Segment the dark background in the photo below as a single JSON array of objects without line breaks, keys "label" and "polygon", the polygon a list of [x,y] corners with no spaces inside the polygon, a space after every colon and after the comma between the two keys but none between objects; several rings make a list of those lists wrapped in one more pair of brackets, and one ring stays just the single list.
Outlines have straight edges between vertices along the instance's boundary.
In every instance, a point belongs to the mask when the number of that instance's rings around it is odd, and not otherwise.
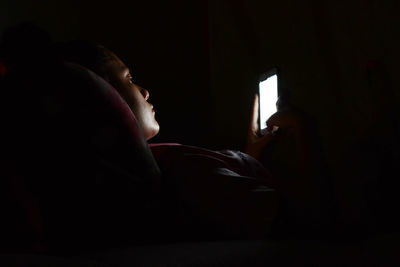
[{"label": "dark background", "polygon": [[[19,22],[29,20],[37,23],[49,32],[56,41],[77,38],[90,39],[101,43],[117,54],[132,69],[136,82],[151,91],[150,102],[155,105],[157,119],[161,126],[160,134],[151,142],[175,142],[215,149],[244,149],[253,95],[257,88],[257,74],[271,66],[278,66],[282,73],[281,81],[282,91],[290,93],[292,102],[317,119],[319,124],[323,148],[334,177],[338,200],[343,205],[342,220],[358,220],[365,182],[362,176],[364,165],[353,154],[351,149],[371,134],[371,129],[380,129],[382,139],[394,137],[394,133],[387,123],[386,118],[398,118],[399,80],[398,69],[400,40],[399,13],[399,0],[365,0],[335,1],[307,0],[303,1],[287,0],[272,1],[260,0],[123,1],[117,0],[104,2],[94,1],[59,0],[55,1],[2,0],[0,10],[0,31]],[[362,144],[368,157],[380,157],[373,151],[368,149],[368,142]]]}]

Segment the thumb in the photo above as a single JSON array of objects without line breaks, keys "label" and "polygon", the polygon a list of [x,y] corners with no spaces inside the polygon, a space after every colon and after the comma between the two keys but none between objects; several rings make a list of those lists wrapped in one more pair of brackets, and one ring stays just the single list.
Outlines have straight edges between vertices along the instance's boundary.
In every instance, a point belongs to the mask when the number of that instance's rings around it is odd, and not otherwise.
[{"label": "thumb", "polygon": [[255,94],[253,100],[252,110],[251,113],[249,129],[249,134],[257,134],[259,130],[258,119],[259,121],[259,116],[258,111],[259,107],[258,98],[258,94]]}]

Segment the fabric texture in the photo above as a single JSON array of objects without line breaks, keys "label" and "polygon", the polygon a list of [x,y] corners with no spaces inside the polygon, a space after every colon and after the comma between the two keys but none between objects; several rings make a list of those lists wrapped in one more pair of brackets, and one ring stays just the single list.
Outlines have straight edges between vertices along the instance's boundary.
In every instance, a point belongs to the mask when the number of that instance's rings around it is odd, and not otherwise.
[{"label": "fabric texture", "polygon": [[242,152],[229,150],[215,151],[197,147],[175,144],[150,144],[151,149],[159,165],[163,175],[163,188],[170,189],[166,199],[174,199],[175,203],[168,203],[165,210],[176,210],[176,221],[171,224],[179,225],[178,233],[182,235],[182,231],[186,231],[186,237],[210,240],[216,239],[262,237],[262,233],[267,234],[275,218],[276,208],[276,191],[268,186],[271,176],[268,172],[257,160]]}]

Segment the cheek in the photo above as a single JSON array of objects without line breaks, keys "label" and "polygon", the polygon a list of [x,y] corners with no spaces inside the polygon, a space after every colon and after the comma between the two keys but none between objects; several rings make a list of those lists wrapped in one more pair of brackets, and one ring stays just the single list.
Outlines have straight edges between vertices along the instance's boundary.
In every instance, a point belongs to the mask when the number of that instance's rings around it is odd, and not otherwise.
[{"label": "cheek", "polygon": [[138,120],[142,123],[149,119],[146,117],[148,116],[147,103],[139,92],[130,90],[132,91],[127,92],[125,99],[125,100]]},{"label": "cheek", "polygon": [[142,96],[141,95],[139,91],[127,86],[123,88],[122,89],[120,93],[121,95],[128,104],[130,106],[133,108],[138,108],[138,107],[140,104]]},{"label": "cheek", "polygon": [[139,90],[130,84],[123,84],[123,86],[120,86],[118,90],[121,96],[129,106],[130,108],[141,125],[143,127],[145,122],[149,120],[148,109],[147,111],[148,104],[147,102],[142,95]]}]

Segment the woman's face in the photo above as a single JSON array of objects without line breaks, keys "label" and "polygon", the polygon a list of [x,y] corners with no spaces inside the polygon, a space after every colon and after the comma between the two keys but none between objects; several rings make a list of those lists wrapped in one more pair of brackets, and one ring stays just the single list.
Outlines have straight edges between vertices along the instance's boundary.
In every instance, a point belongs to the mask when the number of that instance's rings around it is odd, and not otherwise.
[{"label": "woman's face", "polygon": [[145,89],[135,84],[134,84],[129,68],[114,54],[111,51],[110,53],[114,59],[111,63],[107,65],[105,72],[106,72],[110,83],[119,93],[121,96],[127,103],[134,114],[143,132],[145,138],[148,140],[156,135],[159,131],[159,125],[155,118],[155,112],[153,106],[148,102],[149,96],[149,92]]}]

